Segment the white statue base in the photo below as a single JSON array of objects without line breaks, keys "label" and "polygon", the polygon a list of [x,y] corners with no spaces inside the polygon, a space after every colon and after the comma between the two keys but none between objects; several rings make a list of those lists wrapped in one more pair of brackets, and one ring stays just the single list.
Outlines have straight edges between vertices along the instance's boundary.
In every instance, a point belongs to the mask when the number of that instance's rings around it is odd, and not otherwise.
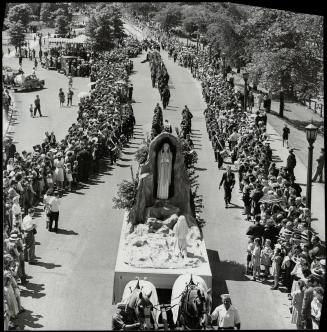
[{"label": "white statue base", "polygon": [[212,277],[205,245],[204,241],[191,241],[187,248],[188,256],[182,258],[181,256],[177,257],[174,252],[173,237],[169,232],[163,233],[157,232],[154,234],[150,233],[142,236],[141,232],[145,225],[138,225],[138,230],[129,235],[129,229],[131,225],[127,223],[128,213],[126,212],[124,217],[119,245],[115,269],[113,293],[113,304],[120,302],[126,285],[129,281],[134,280],[138,277],[152,282],[157,289],[171,289],[178,276],[187,273],[201,276],[207,284],[208,288],[212,288]]}]

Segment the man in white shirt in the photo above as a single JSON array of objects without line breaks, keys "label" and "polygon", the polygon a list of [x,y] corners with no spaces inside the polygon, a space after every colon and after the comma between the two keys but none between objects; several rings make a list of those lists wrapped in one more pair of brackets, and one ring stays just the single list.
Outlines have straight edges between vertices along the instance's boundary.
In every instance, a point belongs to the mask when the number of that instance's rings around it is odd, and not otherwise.
[{"label": "man in white shirt", "polygon": [[34,214],[34,209],[30,208],[27,215],[23,218],[22,225],[22,230],[24,231],[25,247],[24,251],[25,261],[28,261],[30,265],[31,264],[35,264],[35,236],[37,224],[34,222],[32,218]]},{"label": "man in white shirt", "polygon": [[49,231],[52,232],[52,229],[53,221],[55,221],[55,225],[54,230],[56,233],[58,230],[59,211],[60,200],[59,202],[59,192],[57,191],[55,191],[53,196],[48,199],[49,210],[50,214],[49,219]]},{"label": "man in white shirt", "polygon": [[230,329],[234,329],[235,327],[239,330],[241,325],[240,323],[240,319],[238,311],[231,303],[231,299],[229,294],[223,294],[221,296],[223,304],[215,308],[215,309],[210,316],[212,321],[217,320],[218,330]]}]

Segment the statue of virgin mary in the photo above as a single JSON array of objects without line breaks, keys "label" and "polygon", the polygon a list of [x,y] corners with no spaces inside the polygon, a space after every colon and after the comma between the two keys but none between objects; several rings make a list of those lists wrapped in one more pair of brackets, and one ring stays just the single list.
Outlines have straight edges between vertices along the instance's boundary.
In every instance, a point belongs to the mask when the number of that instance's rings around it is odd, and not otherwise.
[{"label": "statue of virgin mary", "polygon": [[170,150],[170,147],[168,143],[165,143],[162,148],[163,149],[159,152],[158,159],[158,179],[157,194],[157,198],[162,199],[168,199],[169,195],[169,187],[171,183],[172,161],[172,154]]}]

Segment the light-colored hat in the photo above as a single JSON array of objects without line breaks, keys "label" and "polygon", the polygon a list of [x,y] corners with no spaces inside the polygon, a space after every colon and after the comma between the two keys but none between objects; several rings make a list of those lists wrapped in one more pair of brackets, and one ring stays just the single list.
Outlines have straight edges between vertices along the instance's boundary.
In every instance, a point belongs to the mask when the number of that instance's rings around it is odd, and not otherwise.
[{"label": "light-colored hat", "polygon": [[9,238],[10,241],[14,241],[18,240],[18,235],[16,234],[11,234]]},{"label": "light-colored hat", "polygon": [[231,298],[230,294],[222,294],[221,297],[222,300],[229,299],[231,300]]},{"label": "light-colored hat", "polygon": [[121,302],[117,304],[117,309],[125,309],[126,305],[127,304],[125,304]]},{"label": "light-colored hat", "polygon": [[322,259],[318,262],[323,266],[326,266],[326,259]]}]

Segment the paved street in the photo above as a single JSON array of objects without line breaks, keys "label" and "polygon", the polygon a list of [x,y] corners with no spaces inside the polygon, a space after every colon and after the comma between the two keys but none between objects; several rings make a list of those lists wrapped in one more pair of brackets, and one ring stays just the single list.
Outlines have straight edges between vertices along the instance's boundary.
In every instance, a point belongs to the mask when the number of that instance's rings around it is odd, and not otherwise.
[{"label": "paved street", "polygon": [[[58,94],[60,86],[66,94],[68,87],[68,80],[66,76],[55,71],[51,71],[44,69],[39,65],[36,71],[37,78],[45,80],[45,88],[41,90],[25,91],[13,94],[14,101],[17,108],[17,112],[14,111],[10,129],[9,127],[8,132],[9,136],[13,137],[15,143],[18,151],[26,150],[30,150],[33,145],[40,144],[44,136],[45,131],[49,132],[54,131],[58,140],[63,139],[72,123],[76,121],[78,108],[78,94],[82,91],[89,91],[88,83],[90,82],[89,78],[75,77],[73,84],[73,106],[60,108]],[[41,111],[44,117],[30,118],[29,105],[34,104],[34,100],[37,93],[40,97],[41,101]],[[3,57],[3,65],[12,67],[14,69],[18,69],[18,58],[9,57]],[[25,58],[23,60],[23,69],[26,74],[32,73],[33,66],[33,62]]]},{"label": "paved street", "polygon": [[[145,58],[145,53],[134,60],[135,75],[130,76],[134,86],[134,109],[137,122],[137,134],[116,167],[110,168],[105,161],[99,176],[92,178],[82,189],[63,198],[61,208],[58,234],[46,232],[42,208],[39,207],[37,220],[39,227],[37,237],[39,244],[35,250],[40,264],[33,266],[27,266],[27,272],[31,277],[26,289],[22,290],[23,303],[27,311],[23,314],[19,324],[22,329],[110,329],[110,318],[115,308],[111,305],[114,270],[123,211],[112,209],[112,198],[116,193],[117,185],[122,179],[130,177],[129,165],[136,167],[133,155],[145,134],[150,131],[154,105],[160,100],[157,89],[151,88],[149,64],[140,62]],[[171,61],[164,52],[163,57],[170,75],[171,102],[168,108],[164,112],[164,119],[168,119],[174,127],[180,125],[182,109],[186,103],[193,114],[193,138],[199,157],[197,168],[200,177],[200,192],[203,196],[204,206],[203,216],[206,221],[204,235],[213,275],[213,300],[215,305],[220,294],[228,291],[232,295],[233,303],[240,311],[243,329],[261,328],[263,323],[268,328],[291,328],[287,296],[282,291],[270,291],[270,285],[250,281],[244,275],[247,240],[245,233],[250,223],[242,221],[242,204],[236,189],[233,194],[234,207],[226,210],[223,203],[223,191],[218,191],[218,182],[223,171],[217,169],[210,142],[207,137],[203,115],[205,105],[201,96],[200,83],[193,78],[187,69],[181,67]],[[67,129],[74,120],[76,109],[65,109],[58,111],[58,107],[53,104],[53,111],[47,112],[51,117],[43,119],[30,119],[25,115],[25,120],[30,122],[30,131],[34,122],[53,119],[49,124],[60,139],[64,134],[63,125]],[[19,120],[15,127],[15,138],[19,147],[28,149],[42,138],[44,128],[37,126],[31,136]],[[66,121],[59,121],[59,116],[52,116],[63,113]],[[58,81],[65,76],[53,73]],[[19,115],[24,110],[18,109]],[[249,303],[257,304],[249,307]],[[60,80],[56,87],[62,84]]]}]

